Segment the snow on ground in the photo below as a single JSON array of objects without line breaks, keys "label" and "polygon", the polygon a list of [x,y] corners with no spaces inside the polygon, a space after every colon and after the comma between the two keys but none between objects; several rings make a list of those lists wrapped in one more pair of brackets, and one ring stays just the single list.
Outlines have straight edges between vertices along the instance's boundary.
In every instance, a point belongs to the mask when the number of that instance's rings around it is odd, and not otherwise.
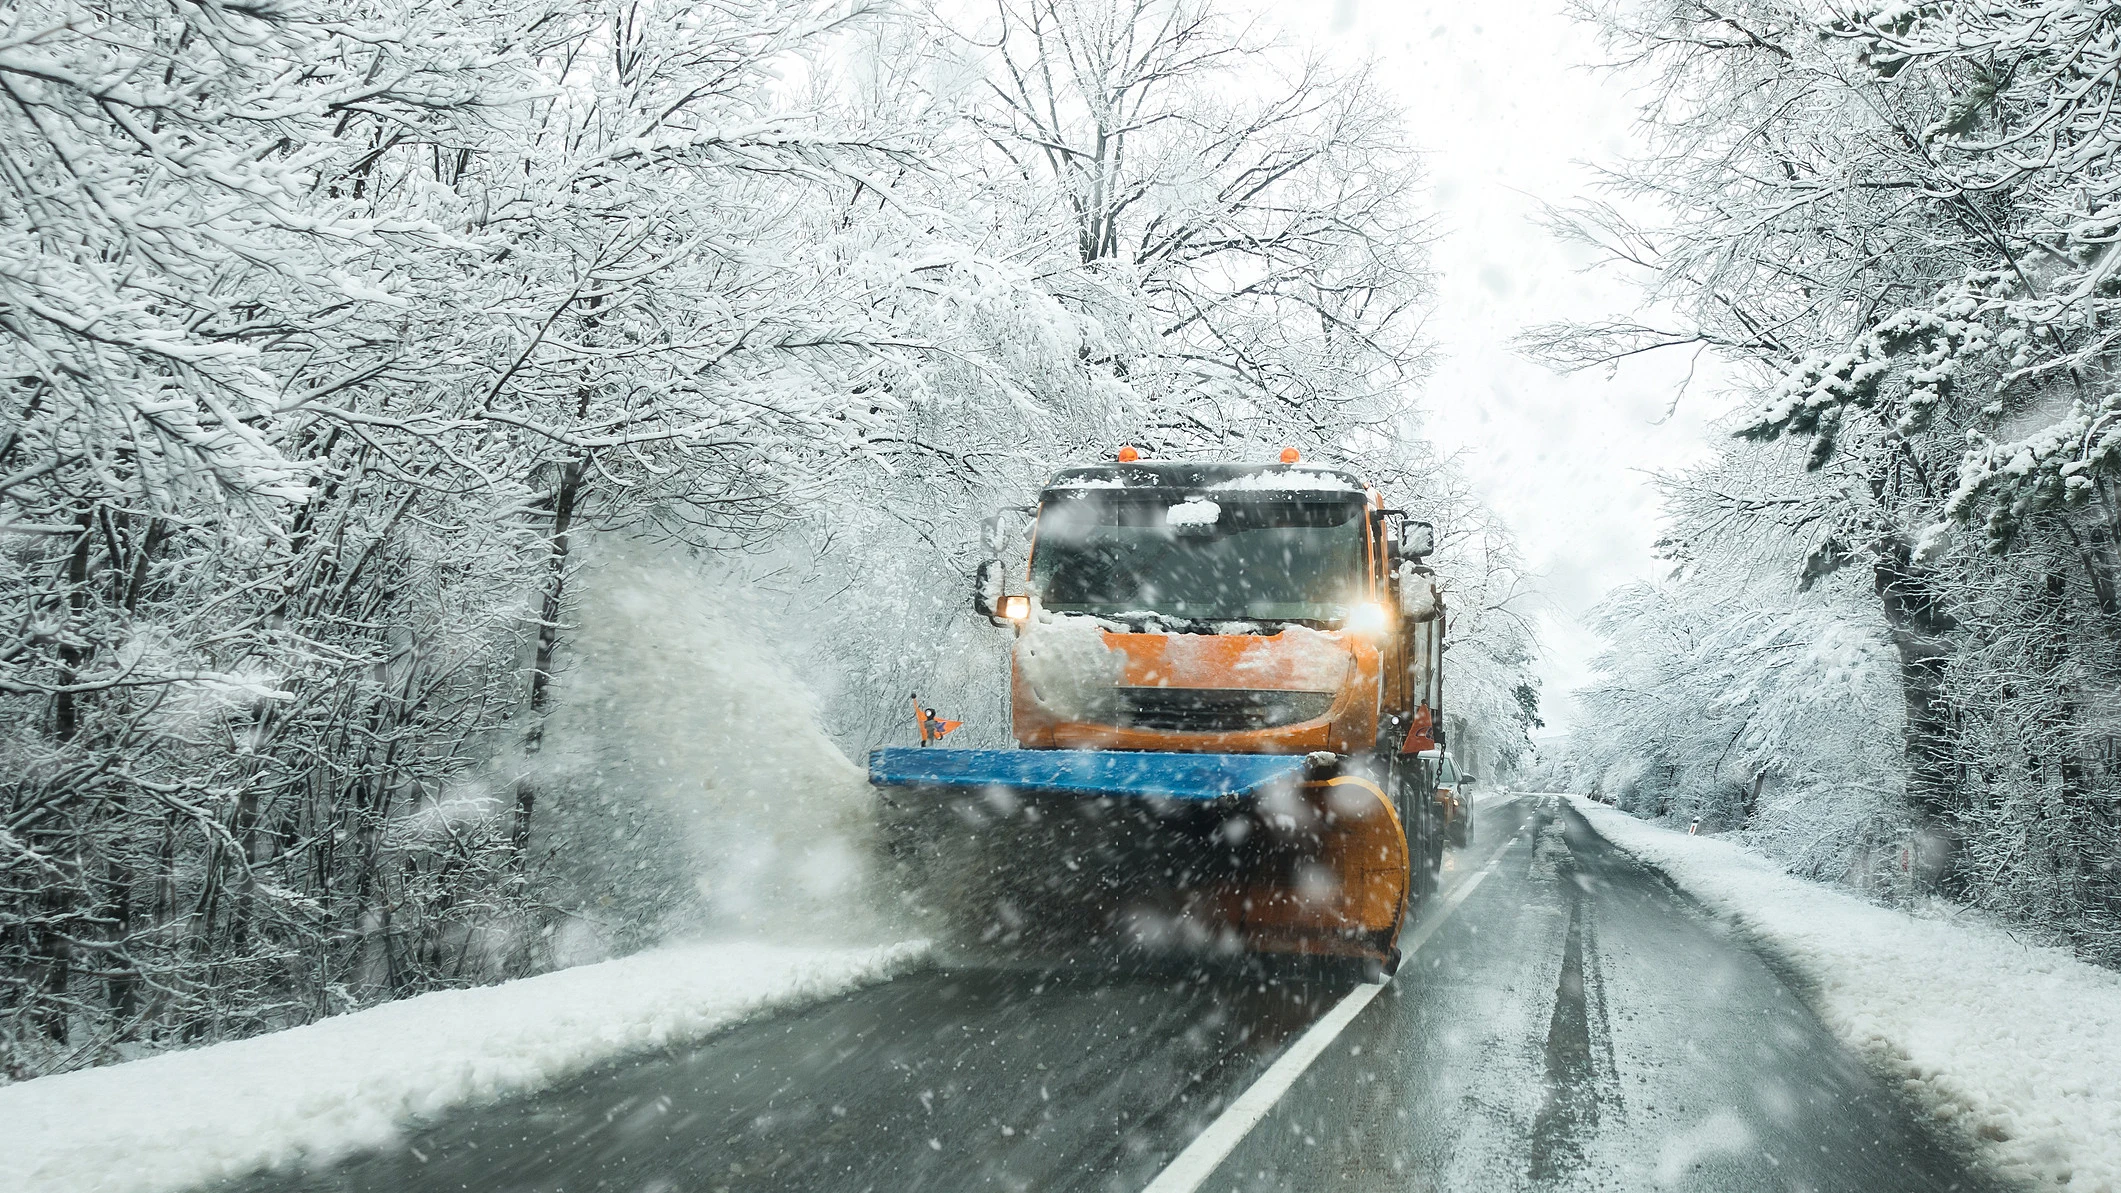
[{"label": "snow on ground", "polygon": [[925,942],[866,948],[824,948],[732,943],[673,946],[494,986],[435,992],[273,1034],[0,1087],[0,1192],[157,1193],[296,1161],[318,1162],[389,1143],[407,1121],[541,1086],[613,1056],[694,1039],[764,1010],[817,1000],[902,972],[926,955]]},{"label": "snow on ground", "polygon": [[1666,875],[1711,910],[1763,942],[1811,983],[1813,1003],[1828,1027],[1881,1070],[1899,1079],[1914,1100],[1976,1141],[2003,1176],[2037,1185],[2094,1193],[2121,1193],[2121,974],[2083,963],[2063,950],[2022,944],[1998,928],[1936,913],[1909,915],[1786,874],[1769,860],[1728,841],[1665,830],[1579,796],[1569,797],[1598,833]]}]

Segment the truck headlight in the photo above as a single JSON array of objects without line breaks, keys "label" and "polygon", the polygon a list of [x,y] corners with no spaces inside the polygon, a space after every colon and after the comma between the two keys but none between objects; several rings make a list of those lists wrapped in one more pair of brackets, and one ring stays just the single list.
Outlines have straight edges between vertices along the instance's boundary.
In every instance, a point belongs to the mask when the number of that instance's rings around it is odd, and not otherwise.
[{"label": "truck headlight", "polygon": [[1005,619],[1021,622],[1027,620],[1030,614],[1030,607],[1028,595],[1003,595],[998,608],[1000,615]]},{"label": "truck headlight", "polygon": [[1351,609],[1344,623],[1348,629],[1367,634],[1382,634],[1389,626],[1389,617],[1384,605],[1366,601],[1357,604]]}]

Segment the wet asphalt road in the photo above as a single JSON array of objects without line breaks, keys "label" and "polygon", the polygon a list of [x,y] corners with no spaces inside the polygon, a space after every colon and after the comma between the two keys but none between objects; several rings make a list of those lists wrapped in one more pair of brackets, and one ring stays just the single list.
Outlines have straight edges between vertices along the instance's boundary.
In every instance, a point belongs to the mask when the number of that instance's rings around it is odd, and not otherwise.
[{"label": "wet asphalt road", "polygon": [[[1990,1189],[1837,1044],[1766,963],[1551,800],[1530,797],[1482,806],[1472,847],[1450,853],[1444,893],[1492,860],[1495,868],[1201,1187],[1206,1190],[1909,1190]],[[456,1114],[411,1133],[401,1146],[317,1172],[268,1174],[227,1188],[254,1191],[482,1190],[653,1193],[771,1190],[1140,1190],[1350,986],[1350,979],[1301,965],[1119,972],[970,969],[921,972],[801,1011],[734,1028],[687,1051],[631,1057],[534,1096]]]}]

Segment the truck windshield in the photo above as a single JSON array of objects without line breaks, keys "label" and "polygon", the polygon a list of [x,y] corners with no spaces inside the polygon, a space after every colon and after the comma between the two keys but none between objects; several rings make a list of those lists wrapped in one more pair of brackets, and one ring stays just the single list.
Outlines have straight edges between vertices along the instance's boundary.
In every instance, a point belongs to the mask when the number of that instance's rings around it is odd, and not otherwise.
[{"label": "truck windshield", "polygon": [[1131,615],[1154,614],[1191,620],[1340,622],[1361,593],[1361,507],[1359,501],[1299,501],[1213,496],[1185,498],[1094,491],[1049,499],[1041,511],[1031,569],[1031,585],[1046,610],[1123,619]]}]

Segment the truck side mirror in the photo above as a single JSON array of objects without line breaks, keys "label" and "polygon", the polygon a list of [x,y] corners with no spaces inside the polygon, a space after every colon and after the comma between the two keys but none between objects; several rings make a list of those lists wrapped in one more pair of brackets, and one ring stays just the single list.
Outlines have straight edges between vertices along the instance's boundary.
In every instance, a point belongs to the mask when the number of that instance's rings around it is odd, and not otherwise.
[{"label": "truck side mirror", "polygon": [[1001,562],[996,559],[988,559],[979,564],[974,577],[973,608],[980,615],[992,618],[999,617],[999,605],[1003,592],[1003,575]]},{"label": "truck side mirror", "polygon": [[1418,561],[1435,552],[1435,537],[1433,523],[1408,520],[1403,522],[1400,531],[1399,553],[1403,558]]}]

